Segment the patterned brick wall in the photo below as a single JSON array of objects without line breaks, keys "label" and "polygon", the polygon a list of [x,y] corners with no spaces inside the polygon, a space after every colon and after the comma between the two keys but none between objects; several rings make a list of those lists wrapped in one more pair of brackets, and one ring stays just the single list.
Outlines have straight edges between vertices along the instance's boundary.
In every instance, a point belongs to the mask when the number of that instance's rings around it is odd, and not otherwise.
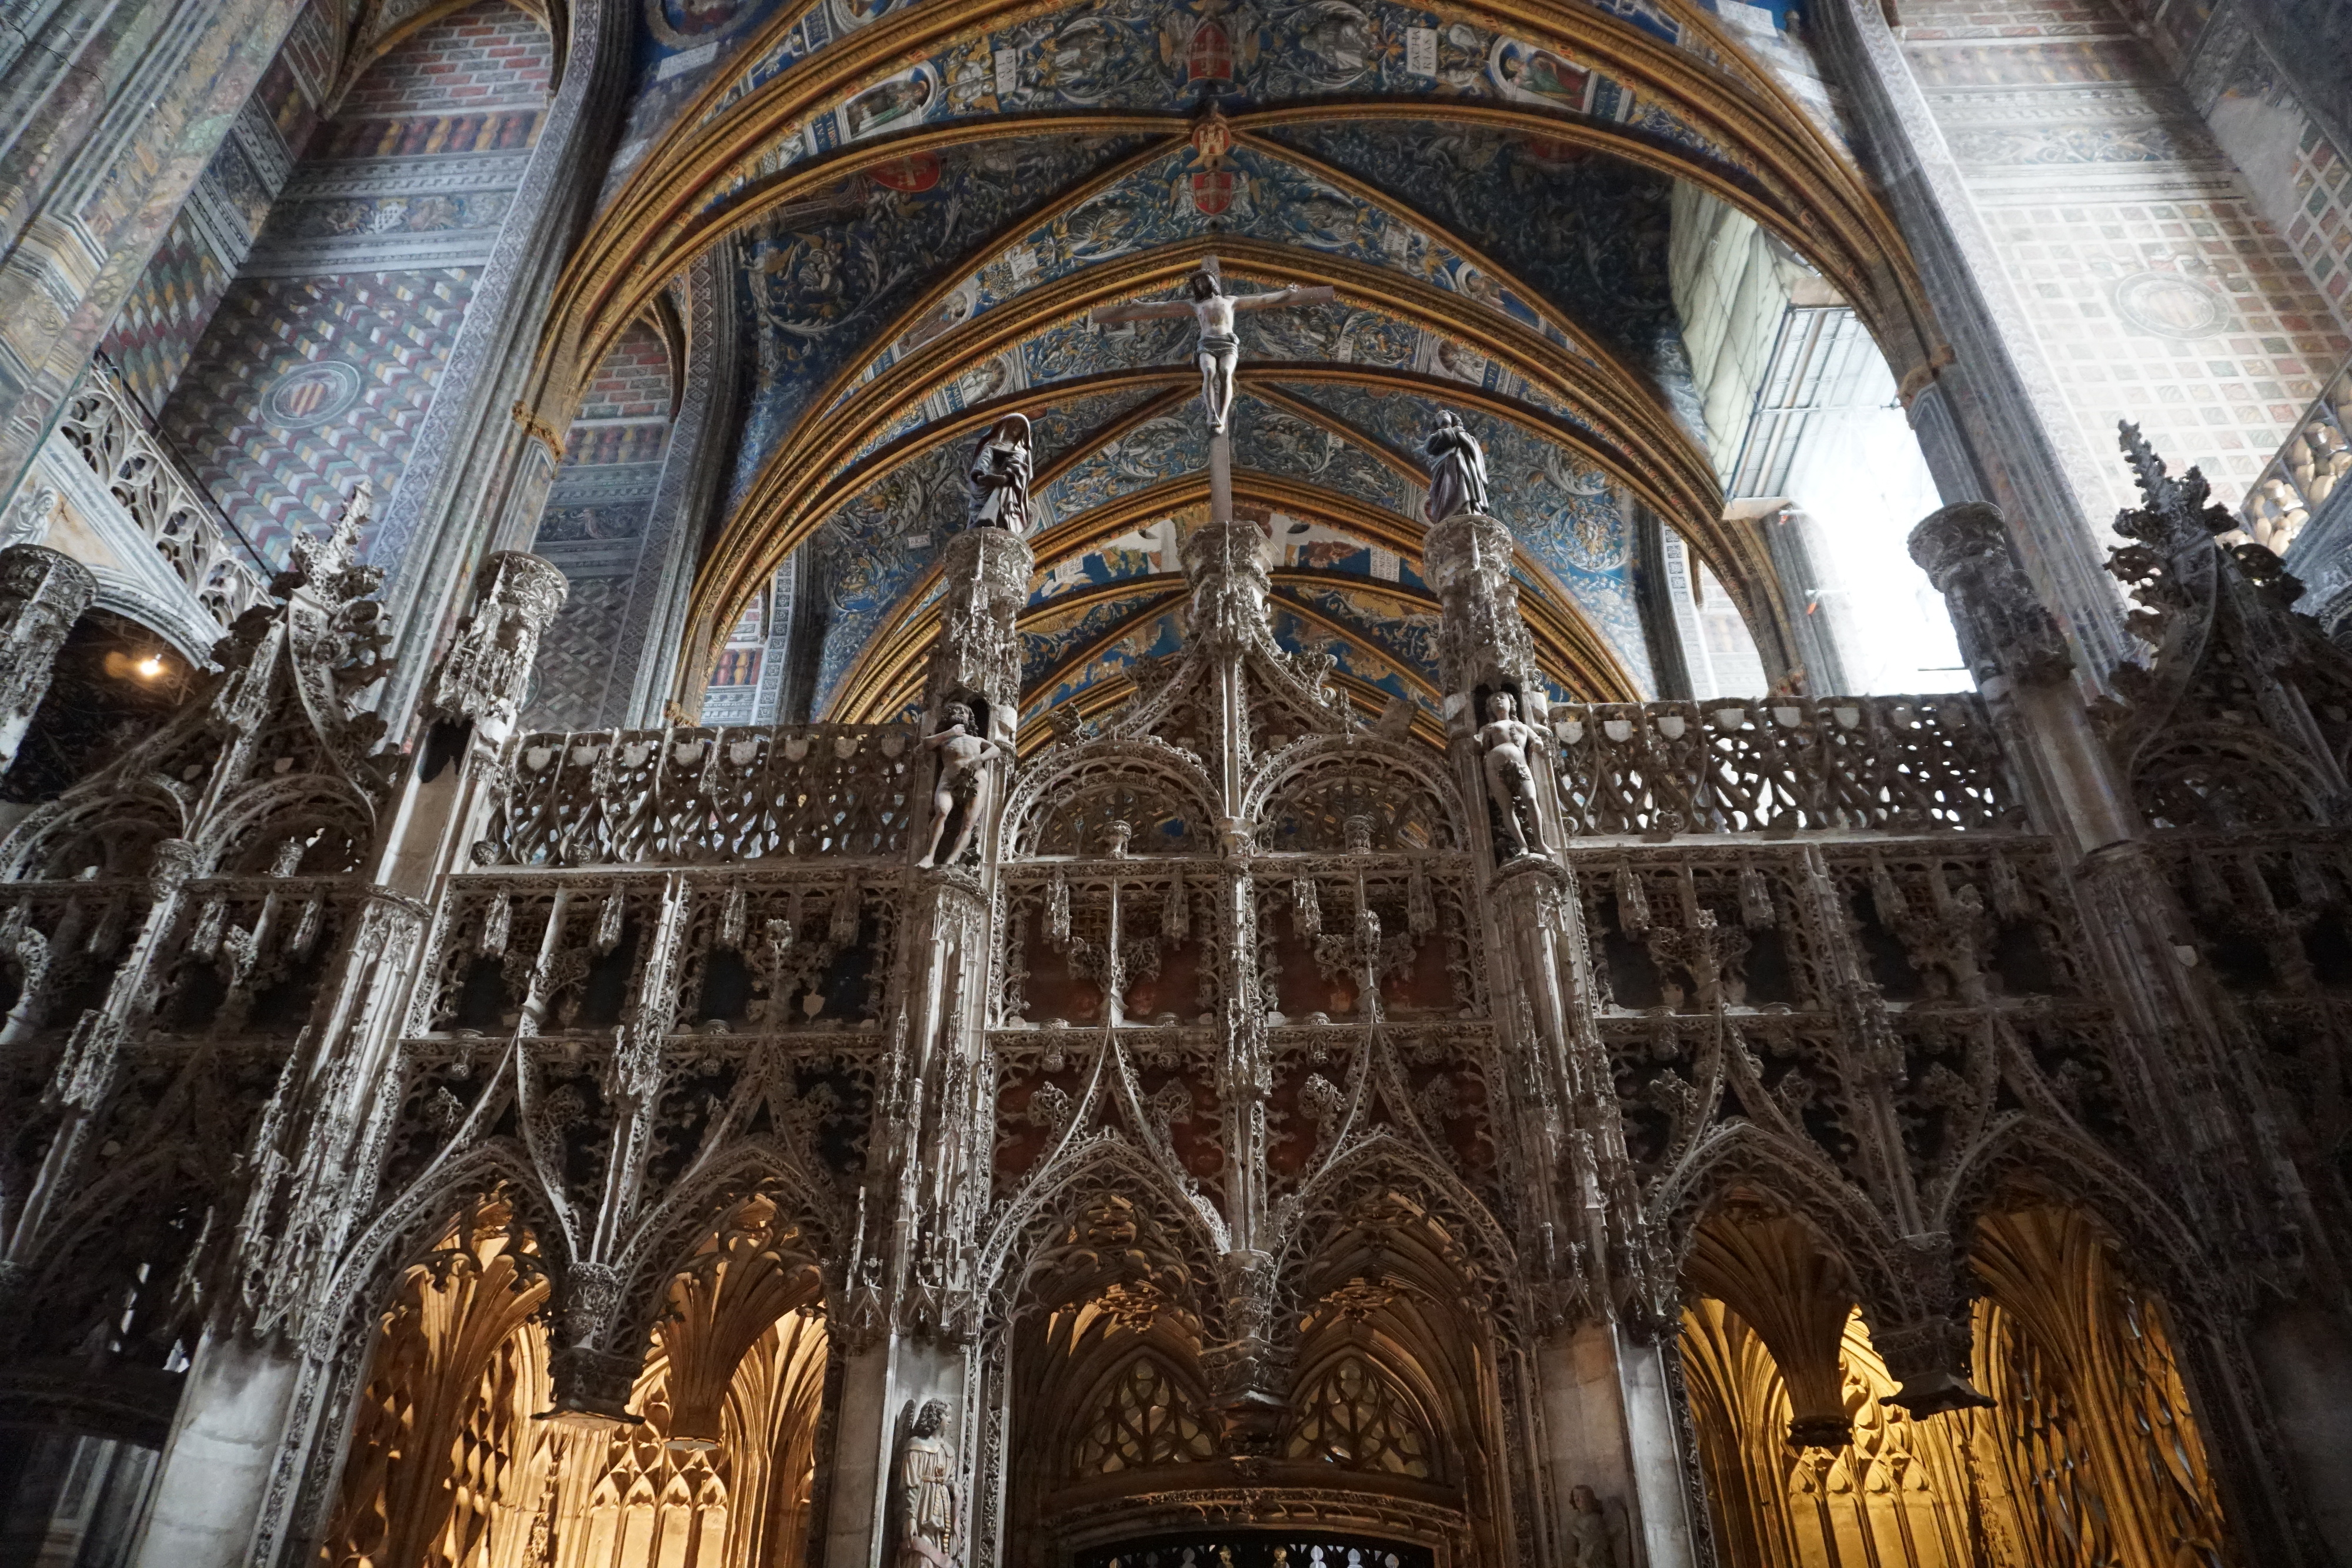
[{"label": "patterned brick wall", "polygon": [[316,128],[328,78],[318,69],[320,57],[334,55],[332,0],[320,0],[304,10],[277,61],[266,71],[248,104],[195,185],[100,346],[152,413],[161,409],[175,384]]},{"label": "patterned brick wall", "polygon": [[567,436],[565,460],[555,480],[533,549],[562,569],[572,585],[565,607],[543,641],[525,722],[534,727],[572,729],[614,722],[608,707],[625,701],[635,673],[616,657],[633,586],[641,572],[660,569],[644,559],[647,527],[669,439],[674,380],[668,347],[659,333],[641,321],[624,333],[601,362]]},{"label": "patterned brick wall", "polygon": [[355,84],[340,108],[338,120],[383,117],[443,117],[454,110],[494,108],[538,109],[550,94],[551,55],[541,23],[509,4],[478,5],[415,35]]},{"label": "patterned brick wall", "polygon": [[[2222,148],[2239,166],[2256,202],[2287,242],[2328,301],[2339,324],[2352,324],[2352,161],[2304,99],[2294,76],[2275,53],[2283,40],[2260,37],[2236,5],[2219,9],[2182,48],[2167,50]],[[2158,24],[2154,34],[2161,46],[2172,43],[2172,31]],[[2158,23],[2187,13],[2175,4]]]},{"label": "patterned brick wall", "polygon": [[310,136],[163,411],[161,420],[223,506],[265,554],[279,559],[293,533],[328,521],[363,475],[382,504],[397,484],[529,155],[549,82],[551,51],[538,24],[503,0],[483,0],[403,41],[361,76],[331,121]]},{"label": "patterned brick wall", "polygon": [[2109,0],[1906,0],[1900,32],[1909,61],[1935,111],[2025,311],[2024,335],[2045,354],[2095,466],[2085,477],[2122,506],[2131,498],[2129,475],[2114,456],[2116,420],[2134,418],[2177,467],[2202,464],[2221,501],[2233,505],[2347,348],[2345,335],[2291,244],[2263,214],[2186,91]]}]

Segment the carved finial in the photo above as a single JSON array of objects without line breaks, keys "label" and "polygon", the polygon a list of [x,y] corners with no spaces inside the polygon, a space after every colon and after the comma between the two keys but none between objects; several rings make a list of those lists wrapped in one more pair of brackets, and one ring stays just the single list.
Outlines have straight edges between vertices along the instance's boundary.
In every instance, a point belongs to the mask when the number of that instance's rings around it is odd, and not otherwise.
[{"label": "carved finial", "polygon": [[2173,553],[2238,528],[2238,519],[2224,507],[2209,504],[2210,486],[2198,466],[2192,466],[2178,479],[2168,476],[2166,465],[2142,435],[2137,423],[2118,421],[2118,444],[2135,472],[2136,482],[2144,497],[2144,507],[2120,510],[2114,528],[2118,534]]},{"label": "carved finial", "polygon": [[355,565],[363,527],[373,514],[373,486],[362,475],[336,519],[322,537],[296,538],[289,550],[294,578],[341,601],[357,598],[370,591],[381,581],[382,570]]}]

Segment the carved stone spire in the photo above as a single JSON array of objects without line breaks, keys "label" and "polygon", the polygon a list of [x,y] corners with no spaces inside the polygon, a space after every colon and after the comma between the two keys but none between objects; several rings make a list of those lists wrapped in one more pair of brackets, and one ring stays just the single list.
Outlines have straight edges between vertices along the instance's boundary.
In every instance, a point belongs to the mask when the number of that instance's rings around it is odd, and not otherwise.
[{"label": "carved stone spire", "polygon": [[1449,694],[1466,694],[1480,684],[1510,684],[1524,691],[1541,688],[1533,644],[1518,606],[1516,583],[1512,576],[1513,538],[1504,522],[1479,511],[1458,511],[1429,529],[1424,545],[1424,565],[1444,608],[1437,653],[1441,678]]},{"label": "carved stone spire", "polygon": [[470,718],[486,727],[510,728],[517,718],[541,641],[568,596],[568,581],[556,565],[526,552],[500,551],[488,556],[477,576],[477,602],[444,661],[434,693],[434,706],[445,718]]},{"label": "carved stone spire", "polygon": [[1917,524],[1909,538],[1910,554],[1946,599],[1963,653],[1973,674],[1980,681],[2001,675],[2024,685],[2049,685],[2066,678],[2074,660],[2057,626],[2015,555],[2006,523],[1999,508],[1983,502],[1962,502],[1941,508]]},{"label": "carved stone spire", "polygon": [[35,545],[19,545],[0,551],[0,770],[10,765],[36,711],[49,686],[56,657],[70,627],[94,601],[98,582],[86,568],[59,552]]},{"label": "carved stone spire", "polygon": [[947,702],[959,695],[982,697],[990,710],[990,738],[1009,742],[1015,723],[1021,675],[1020,645],[1013,623],[1027,594],[1034,562],[1027,543],[1017,534],[1003,528],[971,528],[950,538],[943,551],[942,629],[926,689],[925,710],[937,719]]}]

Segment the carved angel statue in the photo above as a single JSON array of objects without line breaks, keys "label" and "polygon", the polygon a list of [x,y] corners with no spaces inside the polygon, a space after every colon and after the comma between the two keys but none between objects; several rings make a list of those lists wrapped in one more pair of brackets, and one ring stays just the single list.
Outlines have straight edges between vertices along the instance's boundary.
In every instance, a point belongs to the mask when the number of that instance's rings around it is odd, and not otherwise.
[{"label": "carved angel statue", "polygon": [[956,1516],[953,1448],[940,1434],[948,1413],[945,1403],[933,1398],[920,1406],[899,1449],[892,1480],[898,1523],[891,1560],[892,1568],[953,1568],[955,1560],[950,1552]]},{"label": "carved angel statue", "polygon": [[1426,520],[1433,526],[1462,511],[1486,512],[1489,504],[1487,470],[1482,446],[1451,409],[1441,413],[1438,429],[1426,440],[1424,450],[1429,459],[1430,488],[1425,508]]},{"label": "carved angel statue", "polygon": [[[932,829],[929,847],[918,864],[921,868],[955,864],[968,848],[977,827],[977,805],[982,768],[992,758],[1007,755],[1004,747],[985,737],[972,733],[975,720],[971,708],[961,703],[949,703],[942,711],[946,725],[922,742],[927,747],[940,753],[940,769],[933,797]],[[940,855],[940,845],[953,818],[958,831],[945,857]]]},{"label": "carved angel statue", "polygon": [[1025,414],[1010,413],[998,420],[974,451],[969,476],[977,492],[971,526],[1004,528],[1017,534],[1025,533],[1029,523],[1029,487],[1032,475],[1031,424]]},{"label": "carved angel statue", "polygon": [[39,545],[44,541],[60,506],[59,493],[52,486],[39,486],[21,490],[4,516],[0,514],[0,549],[21,544]]},{"label": "carved angel statue", "polygon": [[1536,779],[1529,753],[1548,744],[1540,730],[1517,718],[1516,700],[1508,692],[1496,692],[1487,699],[1487,721],[1475,735],[1490,799],[1496,807],[1508,849],[1507,859],[1527,854],[1542,843]]}]

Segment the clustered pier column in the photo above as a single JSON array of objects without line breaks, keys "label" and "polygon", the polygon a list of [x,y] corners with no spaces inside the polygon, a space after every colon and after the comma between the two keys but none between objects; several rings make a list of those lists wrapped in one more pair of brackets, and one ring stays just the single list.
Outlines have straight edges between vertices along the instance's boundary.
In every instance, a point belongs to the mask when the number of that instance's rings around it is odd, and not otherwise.
[{"label": "clustered pier column", "polygon": [[1557,852],[1566,838],[1549,726],[1549,697],[1517,600],[1512,534],[1501,519],[1465,509],[1437,522],[1426,536],[1423,568],[1443,605],[1438,650],[1447,743],[1465,803],[1490,962],[1507,1001],[1496,1008],[1505,1054],[1517,1064],[1504,1089],[1547,1157],[1530,1253],[1544,1270],[1552,1325],[1537,1355],[1543,1469],[1549,1478],[1553,1551],[1573,1555],[1579,1500],[1622,1500],[1644,1568],[1683,1568],[1698,1563],[1696,1459],[1678,1427],[1671,1376],[1675,1284],[1654,1254],[1615,1110],[1608,1053],[1595,1025],[1591,950],[1575,875]]},{"label": "clustered pier column", "polygon": [[914,823],[918,864],[908,870],[908,920],[874,1152],[841,1308],[831,1319],[832,1343],[844,1361],[824,1531],[827,1563],[877,1565],[891,1559],[888,1537],[902,1469],[950,1478],[961,1511],[953,1537],[970,1540],[973,1472],[983,1397],[1005,1399],[1005,1390],[982,1390],[975,1346],[983,1312],[976,1254],[987,1212],[995,1124],[993,1085],[984,1065],[1001,808],[1019,718],[1020,656],[1014,620],[1028,593],[1034,557],[1020,535],[1004,528],[972,527],[950,538],[943,553],[942,628],[925,684],[926,759],[919,759],[914,780],[931,786]]},{"label": "clustered pier column", "polygon": [[57,658],[69,630],[96,600],[97,580],[87,568],[58,551],[37,545],[20,544],[0,551],[0,772],[5,772],[13,762],[50,683]]}]

